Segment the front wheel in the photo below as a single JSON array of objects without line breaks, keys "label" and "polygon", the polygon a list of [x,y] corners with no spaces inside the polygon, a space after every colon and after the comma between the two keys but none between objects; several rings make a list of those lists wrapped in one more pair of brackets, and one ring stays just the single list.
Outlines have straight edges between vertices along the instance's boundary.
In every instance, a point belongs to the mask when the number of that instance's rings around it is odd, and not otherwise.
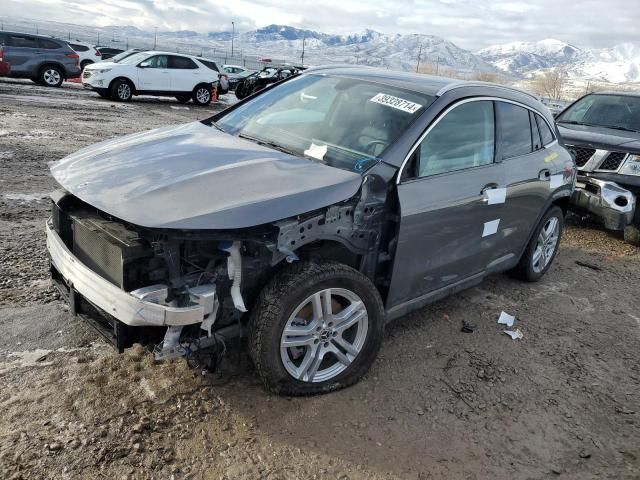
[{"label": "front wheel", "polygon": [[210,85],[206,85],[198,85],[194,90],[192,96],[193,101],[198,105],[202,106],[206,106],[210,104],[212,99],[212,92],[211,94],[212,89]]},{"label": "front wheel", "polygon": [[558,251],[561,237],[564,225],[564,215],[562,209],[556,206],[552,206],[543,217],[535,231],[518,265],[512,272],[514,276],[522,280],[532,282],[538,281],[549,269]]},{"label": "front wheel", "polygon": [[290,266],[276,275],[262,291],[253,309],[250,321],[249,342],[250,353],[258,373],[267,387],[275,393],[291,395],[305,395],[331,392],[354,384],[367,372],[374,361],[381,345],[384,328],[384,309],[379,293],[370,280],[353,268],[334,262],[306,262]]},{"label": "front wheel", "polygon": [[132,97],[133,93],[132,91],[131,84],[127,80],[123,79],[117,79],[113,84],[110,91],[110,95],[113,100],[125,102],[129,101]]}]

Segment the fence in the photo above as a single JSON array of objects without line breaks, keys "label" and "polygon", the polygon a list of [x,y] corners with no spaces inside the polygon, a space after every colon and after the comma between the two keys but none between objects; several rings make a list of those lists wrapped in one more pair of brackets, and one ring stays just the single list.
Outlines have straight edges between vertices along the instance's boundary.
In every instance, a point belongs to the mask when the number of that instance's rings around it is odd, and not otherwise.
[{"label": "fence", "polygon": [[135,48],[159,50],[201,56],[215,61],[220,64],[228,64],[241,65],[250,69],[260,69],[266,65],[289,63],[296,64],[300,62],[300,58],[276,58],[270,57],[265,63],[265,57],[259,53],[245,54],[248,46],[236,43],[231,55],[231,41],[226,42],[201,40],[190,42],[185,42],[162,38],[165,34],[159,32],[157,36],[146,34],[140,30],[138,35],[135,31],[124,32],[119,28],[89,28],[77,25],[13,20],[9,23],[0,21],[0,30],[14,32],[39,34],[53,37],[70,42],[74,41],[92,44],[103,47],[118,48],[124,50]]}]

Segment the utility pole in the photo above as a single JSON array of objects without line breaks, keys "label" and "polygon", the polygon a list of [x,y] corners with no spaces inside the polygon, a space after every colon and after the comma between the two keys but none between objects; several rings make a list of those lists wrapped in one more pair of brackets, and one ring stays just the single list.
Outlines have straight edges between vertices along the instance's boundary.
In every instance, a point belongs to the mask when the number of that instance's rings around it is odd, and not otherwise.
[{"label": "utility pole", "polygon": [[154,45],[153,49],[156,50],[157,44],[157,32],[158,28],[157,26],[153,28],[155,28],[154,39]]},{"label": "utility pole", "polygon": [[99,47],[100,43],[100,33],[98,30],[97,35],[97,44]]},{"label": "utility pole", "polygon": [[231,47],[231,55],[232,59],[234,55],[234,44],[235,28],[235,24],[233,20],[232,22],[232,28]]},{"label": "utility pole", "polygon": [[439,57],[440,56],[436,57],[436,77],[439,73]]},{"label": "utility pole", "polygon": [[416,72],[417,74],[419,71],[419,67],[421,59],[422,45],[421,43],[419,46],[419,50],[417,59]]},{"label": "utility pole", "polygon": [[304,58],[305,50],[306,32],[303,36],[302,47],[301,64],[301,66],[304,66]]}]

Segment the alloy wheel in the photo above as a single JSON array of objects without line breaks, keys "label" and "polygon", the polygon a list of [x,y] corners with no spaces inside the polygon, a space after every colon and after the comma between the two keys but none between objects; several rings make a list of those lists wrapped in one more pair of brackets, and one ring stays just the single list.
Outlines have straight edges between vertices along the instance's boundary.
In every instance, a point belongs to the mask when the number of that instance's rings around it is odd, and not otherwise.
[{"label": "alloy wheel", "polygon": [[51,86],[55,86],[59,84],[61,80],[61,76],[59,72],[55,69],[48,69],[44,71],[43,78],[46,84]]},{"label": "alloy wheel", "polygon": [[332,379],[347,369],[360,353],[366,341],[368,328],[368,316],[365,304],[354,292],[339,288],[331,288],[316,292],[301,302],[288,319],[283,330],[280,347],[281,359],[286,370],[291,376],[300,381],[317,383]]},{"label": "alloy wheel", "polygon": [[198,103],[205,104],[209,102],[211,94],[209,90],[209,89],[202,87],[204,88],[199,88],[196,92],[196,96]]},{"label": "alloy wheel", "polygon": [[549,264],[556,250],[559,238],[560,228],[559,220],[555,217],[550,217],[546,222],[540,232],[537,241],[535,249],[532,256],[532,267],[535,273],[541,273]]},{"label": "alloy wheel", "polygon": [[118,85],[117,92],[118,98],[122,100],[127,100],[129,99],[131,95],[131,91],[130,86],[126,83],[120,83],[122,84]]}]

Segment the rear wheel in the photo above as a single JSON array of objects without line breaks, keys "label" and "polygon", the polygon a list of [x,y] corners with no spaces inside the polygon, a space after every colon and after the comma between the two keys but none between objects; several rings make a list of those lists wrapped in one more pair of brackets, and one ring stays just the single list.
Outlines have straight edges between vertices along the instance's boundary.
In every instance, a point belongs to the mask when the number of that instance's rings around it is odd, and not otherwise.
[{"label": "rear wheel", "polygon": [[47,65],[42,68],[39,75],[38,79],[38,83],[48,87],[60,87],[62,84],[64,79],[62,70],[58,67],[54,65]]},{"label": "rear wheel", "polygon": [[181,103],[188,103],[191,98],[191,96],[189,95],[176,95],[175,98]]},{"label": "rear wheel", "polygon": [[206,106],[209,105],[212,99],[211,86],[209,85],[202,84],[197,86],[194,90],[192,94],[192,98],[195,104],[202,106]]},{"label": "rear wheel", "polygon": [[378,291],[368,278],[350,267],[334,262],[314,263],[310,262],[289,266],[274,277],[261,293],[252,311],[249,336],[250,353],[258,373],[268,388],[275,393],[291,395],[304,395],[329,392],[349,386],[358,381],[369,369],[378,353],[383,336],[384,322],[383,304]]},{"label": "rear wheel", "polygon": [[130,100],[133,94],[131,84],[127,80],[123,79],[117,79],[112,85],[110,91],[110,96],[113,100],[125,102]]},{"label": "rear wheel", "polygon": [[562,209],[556,206],[552,206],[543,217],[535,231],[517,267],[511,272],[514,276],[523,280],[531,282],[538,281],[549,269],[557,253],[564,225],[564,215]]}]

